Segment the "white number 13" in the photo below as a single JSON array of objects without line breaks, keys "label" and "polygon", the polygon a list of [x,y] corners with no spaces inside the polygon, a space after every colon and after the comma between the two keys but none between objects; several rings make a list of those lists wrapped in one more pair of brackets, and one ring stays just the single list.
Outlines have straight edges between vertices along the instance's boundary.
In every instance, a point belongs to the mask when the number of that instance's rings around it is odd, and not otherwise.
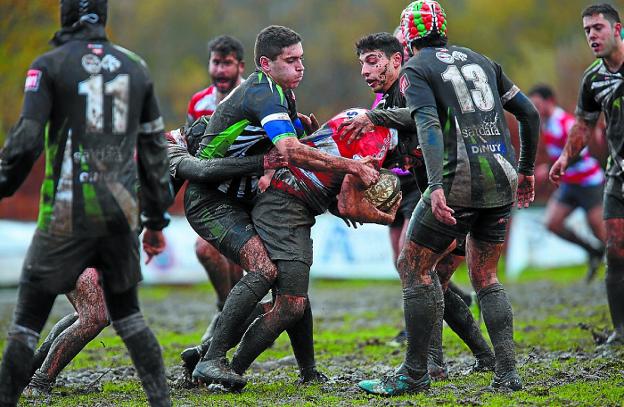
[{"label": "white number 13", "polygon": [[[491,111],[494,107],[494,97],[491,89],[488,83],[487,76],[483,69],[478,64],[469,64],[461,67],[461,73],[457,66],[451,65],[442,73],[442,77],[445,82],[451,81],[459,102],[462,113],[475,112],[475,106],[482,111]],[[469,90],[465,80],[471,81],[474,85],[475,89]]]}]

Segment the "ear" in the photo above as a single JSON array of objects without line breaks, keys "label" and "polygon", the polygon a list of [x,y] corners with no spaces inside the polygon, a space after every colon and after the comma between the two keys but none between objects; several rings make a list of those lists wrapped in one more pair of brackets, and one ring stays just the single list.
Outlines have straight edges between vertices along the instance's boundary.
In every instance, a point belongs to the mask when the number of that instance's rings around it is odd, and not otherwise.
[{"label": "ear", "polygon": [[260,63],[260,67],[264,72],[270,71],[270,60],[269,58],[265,56],[261,56],[259,61]]},{"label": "ear", "polygon": [[392,55],[391,60],[395,69],[398,68],[401,66],[403,57],[402,53],[396,52]]},{"label": "ear", "polygon": [[239,70],[242,72],[244,72],[245,68],[245,63],[244,61],[240,61],[239,64]]},{"label": "ear", "polygon": [[616,22],[614,25],[614,29],[616,36],[622,39],[622,25],[620,22]]}]

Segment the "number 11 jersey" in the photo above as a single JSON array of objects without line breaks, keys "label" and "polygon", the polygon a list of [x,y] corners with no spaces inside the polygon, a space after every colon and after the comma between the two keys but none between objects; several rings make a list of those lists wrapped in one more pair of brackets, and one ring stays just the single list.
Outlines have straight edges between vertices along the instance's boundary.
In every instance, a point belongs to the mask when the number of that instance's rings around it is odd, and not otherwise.
[{"label": "number 11 jersey", "polygon": [[[443,175],[443,187],[448,205],[452,206],[478,208],[498,207],[514,202],[517,186],[516,159],[502,107],[520,91],[503,72],[500,66],[486,57],[469,49],[456,46],[446,48],[424,48],[406,64],[400,78],[400,87],[412,112],[421,107],[430,106],[437,109],[444,140]],[[429,190],[422,197],[427,200]]]},{"label": "number 11 jersey", "polygon": [[133,53],[106,41],[72,40],[41,56],[31,66],[26,77],[23,117],[47,124],[45,138],[46,169],[41,194],[38,228],[57,235],[74,236],[100,236],[131,231],[138,229],[137,167],[136,150],[138,133],[159,137],[164,127],[148,70],[142,59]]}]

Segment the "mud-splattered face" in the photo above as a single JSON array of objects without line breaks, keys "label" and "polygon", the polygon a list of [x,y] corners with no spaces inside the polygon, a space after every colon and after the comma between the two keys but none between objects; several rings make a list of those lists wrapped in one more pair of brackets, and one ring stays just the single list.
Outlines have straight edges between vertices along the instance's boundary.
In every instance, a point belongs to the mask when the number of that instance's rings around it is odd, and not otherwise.
[{"label": "mud-splattered face", "polygon": [[226,55],[216,52],[211,52],[209,66],[209,74],[213,82],[213,83],[221,94],[228,94],[233,88],[239,84],[239,80],[244,71],[244,61],[238,61],[235,54],[231,53]]},{"label": "mud-splattered face", "polygon": [[378,50],[361,53],[359,57],[361,68],[361,74],[368,85],[375,93],[379,93],[387,91],[398,77],[400,65],[400,56],[398,57],[399,61],[397,65],[393,58],[388,58],[383,51]]},{"label": "mud-splattered face", "polygon": [[301,81],[304,73],[303,56],[303,50],[301,42],[287,47],[283,48],[281,53],[273,61],[264,56],[260,58],[260,63],[262,70],[268,74],[275,82],[285,89],[295,89]]}]

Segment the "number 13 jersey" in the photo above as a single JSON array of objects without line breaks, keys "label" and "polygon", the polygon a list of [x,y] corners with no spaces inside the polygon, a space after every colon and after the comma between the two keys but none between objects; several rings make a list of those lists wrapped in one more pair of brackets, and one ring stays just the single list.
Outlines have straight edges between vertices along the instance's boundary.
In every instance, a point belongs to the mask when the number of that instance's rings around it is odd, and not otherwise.
[{"label": "number 13 jersey", "polygon": [[42,186],[38,228],[51,233],[72,236],[99,236],[136,230],[138,226],[137,169],[136,148],[138,135],[159,137],[164,128],[148,69],[142,59],[133,53],[106,41],[72,40],[41,56],[31,66],[26,77],[23,117],[47,124],[45,138],[46,170]]},{"label": "number 13 jersey", "polygon": [[498,207],[514,202],[517,185],[516,160],[504,114],[503,105],[520,91],[503,72],[500,66],[486,57],[466,48],[454,46],[446,48],[424,48],[406,64],[401,75],[399,85],[412,112],[421,107],[430,106],[437,109],[444,141],[443,174],[443,187],[448,205],[477,208]]}]

